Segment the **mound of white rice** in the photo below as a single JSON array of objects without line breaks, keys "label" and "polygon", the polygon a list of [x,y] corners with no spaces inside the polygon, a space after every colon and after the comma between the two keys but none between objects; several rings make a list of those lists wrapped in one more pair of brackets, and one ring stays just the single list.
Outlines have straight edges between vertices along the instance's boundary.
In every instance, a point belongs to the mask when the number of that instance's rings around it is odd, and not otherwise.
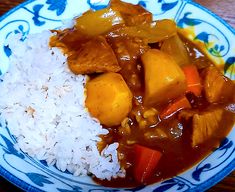
[{"label": "mound of white rice", "polygon": [[105,129],[103,129],[99,122],[91,117],[85,108],[84,103],[85,98],[84,91],[84,86],[86,82],[86,76],[72,74],[67,67],[66,58],[58,48],[49,48],[48,44],[50,36],[52,35],[50,31],[45,31],[39,34],[29,35],[25,41],[20,41],[20,35],[11,38],[9,42],[9,46],[12,51],[10,59],[10,67],[7,73],[2,77],[3,81],[0,84],[0,95],[1,101],[0,106],[1,118],[7,120],[11,133],[17,137],[17,147],[31,156],[41,160],[46,160],[49,165],[54,165],[62,171],[67,170],[75,175],[86,175],[91,173],[101,179],[111,179],[112,177],[125,176],[125,171],[121,169],[118,161],[117,152],[118,143],[114,143],[108,146],[100,153],[97,148],[97,143],[102,139],[98,136],[109,132]]}]

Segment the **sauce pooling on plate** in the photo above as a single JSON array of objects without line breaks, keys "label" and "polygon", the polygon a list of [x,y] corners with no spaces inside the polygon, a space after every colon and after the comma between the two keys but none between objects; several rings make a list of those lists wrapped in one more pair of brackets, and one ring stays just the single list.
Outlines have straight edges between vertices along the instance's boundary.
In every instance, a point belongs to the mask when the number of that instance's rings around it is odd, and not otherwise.
[{"label": "sauce pooling on plate", "polygon": [[87,91],[86,106],[93,117],[97,118],[109,131],[109,135],[101,136],[102,140],[98,145],[100,152],[108,144],[119,142],[118,155],[122,168],[126,170],[126,178],[114,178],[110,181],[94,179],[105,186],[119,187],[136,186],[155,182],[172,177],[186,170],[198,162],[219,145],[234,125],[235,119],[234,111],[229,110],[229,106],[235,105],[235,85],[233,81],[223,75],[219,70],[195,45],[179,34],[175,23],[170,20],[152,21],[152,14],[138,5],[133,5],[116,0],[112,0],[109,7],[95,12],[90,10],[77,19],[73,28],[61,31],[56,29],[56,35],[51,38],[50,45],[60,47],[68,57],[68,65],[71,71],[76,74],[85,74],[91,76],[86,86]]}]

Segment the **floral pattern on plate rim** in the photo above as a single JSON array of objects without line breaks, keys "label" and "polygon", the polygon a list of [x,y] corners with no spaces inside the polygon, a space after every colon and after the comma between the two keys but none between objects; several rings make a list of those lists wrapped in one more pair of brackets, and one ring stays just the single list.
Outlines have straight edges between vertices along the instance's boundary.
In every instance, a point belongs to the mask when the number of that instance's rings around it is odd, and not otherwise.
[{"label": "floral pattern on plate rim", "polygon": [[[165,191],[202,191],[208,188],[214,184],[235,168],[235,129],[222,142],[218,148],[199,163],[187,171],[175,177],[156,184],[129,189],[120,189],[106,188],[93,183],[90,178],[77,178],[66,172],[62,173],[54,167],[48,167],[44,161],[37,161],[14,147],[16,140],[7,126],[7,121],[1,119],[0,130],[0,174],[24,190],[39,191],[46,191],[50,190],[62,192],[79,191],[102,191],[106,192],[117,191],[152,191],[156,192]],[[200,44],[209,57],[213,59],[218,64],[223,65],[223,72],[227,76],[235,80],[235,58],[234,45],[230,44],[229,40],[235,36],[235,31],[223,21],[215,15],[197,4],[188,0],[128,0],[130,3],[139,4],[152,12],[155,19],[172,18],[177,22],[178,27],[185,31],[191,31],[191,33],[186,33],[188,38]],[[109,0],[86,0],[78,2],[79,12],[72,6],[75,3],[71,0],[31,0],[22,4],[5,15],[0,18],[0,42],[3,43],[11,33],[20,33],[23,35],[22,40],[26,38],[28,34],[41,31],[45,29],[54,28],[58,27],[62,25],[62,20],[70,18],[77,14],[81,14],[90,8],[96,10],[102,9],[107,6]],[[6,71],[8,64],[7,59],[11,55],[11,51],[8,46],[4,44],[1,48],[0,53],[0,75]],[[208,23],[208,16],[211,22]],[[17,18],[16,15],[22,15]],[[199,12],[201,13],[198,19]]]}]

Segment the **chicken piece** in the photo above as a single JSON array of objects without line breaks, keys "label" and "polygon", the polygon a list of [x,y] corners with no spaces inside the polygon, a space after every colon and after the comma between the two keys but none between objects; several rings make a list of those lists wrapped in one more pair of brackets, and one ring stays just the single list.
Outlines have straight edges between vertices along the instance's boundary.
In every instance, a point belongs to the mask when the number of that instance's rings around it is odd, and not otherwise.
[{"label": "chicken piece", "polygon": [[58,47],[62,49],[65,54],[69,56],[72,53],[80,48],[82,43],[83,44],[91,39],[88,35],[83,33],[83,32],[74,28],[70,29],[66,29],[61,31],[59,30],[52,30],[53,33],[56,33],[56,35],[55,35],[50,38],[50,46],[53,47]]},{"label": "chicken piece", "polygon": [[112,0],[110,6],[112,9],[117,11],[121,13],[122,17],[124,20],[126,25],[129,26],[133,26],[142,24],[151,23],[152,21],[152,14],[139,5],[134,5],[129,3],[123,2],[119,0]]},{"label": "chicken piece", "polygon": [[86,43],[82,45],[80,49],[68,57],[68,64],[71,71],[76,74],[87,74],[105,72],[117,72],[122,69],[121,68],[118,63],[117,59],[112,49],[103,36],[99,36],[92,39]]},{"label": "chicken piece", "polygon": [[148,44],[144,41],[138,38],[128,37],[118,37],[114,38],[110,37],[107,37],[110,44],[113,49],[114,52],[122,69],[120,72],[130,88],[139,87],[141,86],[141,82],[140,75],[141,70],[138,68],[142,66],[140,66],[137,61],[143,53],[149,49],[149,48]]},{"label": "chicken piece", "polygon": [[163,41],[162,45],[161,46],[161,50],[166,53],[167,53],[173,57],[178,65],[181,66],[189,64],[190,62],[189,54],[183,42],[177,34]]},{"label": "chicken piece", "polygon": [[219,125],[222,119],[224,110],[219,108],[217,109],[216,109],[199,114],[197,114],[193,115],[192,124],[192,130],[193,128],[192,137],[192,147],[194,147],[200,144],[201,144],[210,138],[217,132],[218,128],[220,128]]},{"label": "chicken piece", "polygon": [[216,68],[212,66],[203,70],[202,75],[203,79],[203,83],[206,99],[207,97],[208,102],[213,103],[224,103],[234,101],[235,89],[235,85],[233,81],[226,77]]},{"label": "chicken piece", "polygon": [[179,111],[178,118],[178,119],[182,120],[180,119],[183,119],[187,121],[192,119],[195,114],[197,114],[197,111],[196,110],[186,109],[184,110]]},{"label": "chicken piece", "polygon": [[128,61],[129,62],[133,62],[137,60],[140,56],[150,48],[147,43],[143,40],[139,38],[135,37],[130,37],[126,36],[128,37],[115,37],[117,38],[108,37],[108,41],[110,42],[111,46],[113,49],[121,66],[124,68]]}]

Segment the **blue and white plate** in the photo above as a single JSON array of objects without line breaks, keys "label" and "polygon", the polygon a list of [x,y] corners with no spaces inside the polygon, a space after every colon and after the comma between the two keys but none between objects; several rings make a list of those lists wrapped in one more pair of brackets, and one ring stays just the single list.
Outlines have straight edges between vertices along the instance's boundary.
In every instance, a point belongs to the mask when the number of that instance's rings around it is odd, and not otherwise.
[{"label": "blue and white plate", "polygon": [[[219,148],[205,158],[199,163],[185,172],[173,178],[151,185],[133,189],[112,189],[103,187],[95,183],[88,177],[76,177],[68,173],[63,173],[52,167],[48,167],[43,161],[39,161],[30,157],[26,154],[14,148],[15,138],[11,135],[10,128],[0,125],[0,174],[7,179],[22,189],[29,191],[51,191],[55,192],[86,191],[92,192],[131,191],[152,191],[156,192],[171,191],[203,191],[214,185],[228,174],[235,169],[235,127],[221,144]],[[182,32],[186,34],[189,39],[200,45],[207,55],[212,59],[222,68],[225,75],[234,80],[235,80],[235,31],[230,26],[217,16],[206,9],[189,0],[128,0],[128,2],[141,5],[149,10],[153,13],[155,19],[172,18],[176,21]],[[29,0],[9,12],[0,18],[0,74],[5,73],[8,67],[8,57],[11,53],[8,47],[3,44],[11,33],[22,33],[25,37],[30,33],[37,33],[45,29],[52,29],[62,25],[62,20],[68,19],[81,14],[85,11],[91,8],[97,10],[107,6],[109,0]]]}]

